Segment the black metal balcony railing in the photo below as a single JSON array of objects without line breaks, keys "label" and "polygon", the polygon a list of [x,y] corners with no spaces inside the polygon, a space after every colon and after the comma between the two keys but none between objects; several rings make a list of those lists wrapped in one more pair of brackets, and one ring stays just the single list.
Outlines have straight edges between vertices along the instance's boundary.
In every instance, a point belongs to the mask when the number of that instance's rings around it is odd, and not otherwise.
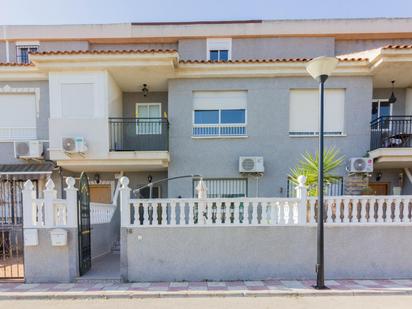
[{"label": "black metal balcony railing", "polygon": [[395,148],[412,147],[412,116],[383,116],[378,118],[371,122],[370,126],[371,130],[371,141],[370,150],[374,150],[380,148]]},{"label": "black metal balcony railing", "polygon": [[169,128],[168,120],[164,118],[109,118],[110,140],[110,151],[161,151],[168,150]]}]

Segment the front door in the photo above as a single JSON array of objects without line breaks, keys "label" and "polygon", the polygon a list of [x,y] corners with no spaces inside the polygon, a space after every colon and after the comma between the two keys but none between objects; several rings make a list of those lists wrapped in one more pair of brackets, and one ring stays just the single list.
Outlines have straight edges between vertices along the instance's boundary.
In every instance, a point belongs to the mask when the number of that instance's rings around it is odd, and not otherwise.
[{"label": "front door", "polygon": [[91,267],[91,241],[90,210],[90,193],[89,188],[88,179],[87,175],[83,172],[80,177],[78,196],[78,215],[79,243],[79,270],[80,276],[84,275]]},{"label": "front door", "polygon": [[372,193],[372,195],[387,195],[388,193],[388,184],[386,183],[369,183],[369,188],[371,189]]}]

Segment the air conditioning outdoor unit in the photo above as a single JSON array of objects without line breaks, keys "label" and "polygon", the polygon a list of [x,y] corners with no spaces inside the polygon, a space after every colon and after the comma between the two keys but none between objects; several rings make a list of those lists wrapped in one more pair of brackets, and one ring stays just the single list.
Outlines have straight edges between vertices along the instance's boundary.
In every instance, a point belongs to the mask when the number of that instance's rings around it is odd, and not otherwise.
[{"label": "air conditioning outdoor unit", "polygon": [[29,159],[39,159],[43,157],[43,143],[40,141],[36,140],[33,140],[29,141],[18,141],[14,142],[14,150],[15,156],[16,158]]},{"label": "air conditioning outdoor unit", "polygon": [[82,137],[63,137],[62,140],[62,147],[65,152],[70,153],[83,153],[87,152],[87,146],[84,138]]},{"label": "air conditioning outdoor unit", "polygon": [[242,173],[263,173],[264,171],[264,161],[263,157],[240,157],[239,160],[239,172]]},{"label": "air conditioning outdoor unit", "polygon": [[351,158],[349,161],[348,171],[351,173],[372,173],[373,171],[373,159],[369,158],[363,158],[359,157],[361,158]]}]

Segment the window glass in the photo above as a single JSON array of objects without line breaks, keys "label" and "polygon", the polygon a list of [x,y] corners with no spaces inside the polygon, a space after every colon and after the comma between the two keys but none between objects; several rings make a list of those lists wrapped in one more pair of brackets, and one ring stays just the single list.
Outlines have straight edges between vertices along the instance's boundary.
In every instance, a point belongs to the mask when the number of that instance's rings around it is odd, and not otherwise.
[{"label": "window glass", "polygon": [[239,109],[235,110],[221,110],[221,123],[231,124],[232,123],[245,123],[245,110],[243,109]]},{"label": "window glass", "polygon": [[387,102],[380,102],[380,115],[379,115],[380,117],[385,116],[390,116],[390,104]]},{"label": "window glass", "polygon": [[228,50],[220,50],[219,60],[224,61],[228,61]]},{"label": "window glass", "polygon": [[219,60],[219,51],[217,50],[211,50],[210,53],[210,59],[211,61],[215,61]]},{"label": "window glass", "polygon": [[219,122],[219,114],[218,110],[195,110],[195,124],[218,124]]},{"label": "window glass", "polygon": [[379,116],[379,102],[373,102],[372,105],[372,119],[371,119],[372,121],[376,120]]}]

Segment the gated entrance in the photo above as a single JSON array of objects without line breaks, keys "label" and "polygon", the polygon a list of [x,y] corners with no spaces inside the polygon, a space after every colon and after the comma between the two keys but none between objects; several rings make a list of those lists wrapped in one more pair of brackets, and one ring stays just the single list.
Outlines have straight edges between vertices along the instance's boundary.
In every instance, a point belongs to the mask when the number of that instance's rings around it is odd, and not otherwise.
[{"label": "gated entrance", "polygon": [[[2,179],[0,182],[0,280],[9,279],[20,279],[24,278],[23,249],[23,216],[22,193],[24,182],[26,180],[6,179]],[[38,185],[37,181],[33,180],[34,187],[37,191]]]},{"label": "gated entrance", "polygon": [[84,275],[91,267],[91,241],[90,210],[90,196],[88,179],[87,175],[83,172],[80,177],[78,196],[78,218],[79,240],[79,270],[80,276]]}]

